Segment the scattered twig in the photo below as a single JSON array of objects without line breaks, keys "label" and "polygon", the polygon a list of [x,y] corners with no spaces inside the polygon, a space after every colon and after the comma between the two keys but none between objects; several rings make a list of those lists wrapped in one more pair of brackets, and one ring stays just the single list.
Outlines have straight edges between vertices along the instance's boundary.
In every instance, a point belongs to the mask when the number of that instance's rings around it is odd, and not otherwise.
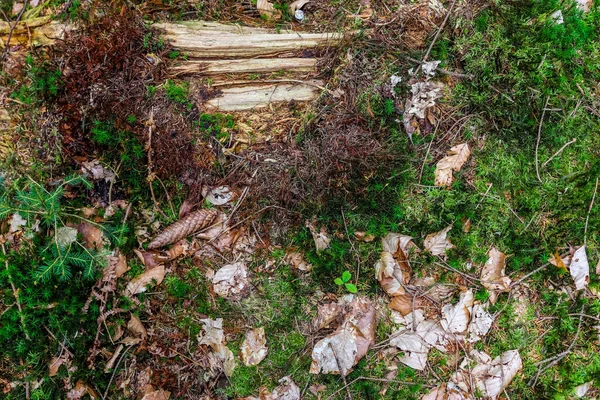
[{"label": "scattered twig", "polygon": [[[458,274],[470,281],[476,283],[480,281],[479,279],[474,277],[470,275],[457,270],[454,268],[441,262],[435,262],[435,264],[445,269]],[[437,257],[441,260],[441,258]]]},{"label": "scattered twig", "polygon": [[543,122],[545,115],[546,110],[549,100],[549,96],[548,96],[545,103],[539,125],[538,126],[537,138],[535,152],[535,160],[536,174],[538,179],[541,184],[542,182],[539,172],[539,146],[541,138],[541,134]]},{"label": "scattered twig", "polygon": [[102,400],[106,400],[111,385],[117,370],[121,362],[127,353],[134,345],[132,345],[127,347],[119,359],[116,365],[115,366],[112,374],[106,389],[102,397]]},{"label": "scattered twig", "polygon": [[545,162],[542,164],[542,168],[543,168],[551,161],[557,156],[569,145],[576,142],[578,140],[575,138],[565,144],[555,153]]},{"label": "scattered twig", "polygon": [[5,266],[10,284],[11,286],[16,305],[18,310],[21,323],[26,339],[30,341],[30,337],[26,328],[25,320],[22,308],[19,297],[19,293],[14,284],[13,279],[10,273],[6,250],[4,243],[0,243],[4,257],[5,261]]},{"label": "scattered twig", "polygon": [[[538,363],[539,367],[538,371],[535,376],[535,377],[530,380],[529,385],[532,387],[536,385],[541,374],[547,370],[551,368],[557,364],[569,354],[570,354],[575,344],[578,339],[581,332],[582,320],[584,315],[584,311],[585,305],[582,305],[581,311],[579,314],[579,321],[577,330],[574,338],[566,350],[562,352],[555,356],[549,358]],[[548,363],[546,366],[542,367],[542,364],[545,364]]]},{"label": "scattered twig", "polygon": [[347,371],[342,371],[341,363],[340,362],[336,352],[332,344],[330,343],[329,342],[329,346],[331,349],[339,371],[344,384],[344,388],[346,389],[347,393],[349,399],[352,400],[352,396],[347,383],[345,376]]},{"label": "scattered twig", "polygon": [[[14,30],[18,24],[22,17],[26,9],[29,2],[29,0],[25,0],[23,4],[23,6],[18,15],[14,23],[10,28],[5,47],[2,57],[0,60],[0,63],[4,62],[4,61],[8,54],[10,50],[10,43]],[[10,26],[10,20],[6,21],[8,22]]]},{"label": "scattered twig", "polygon": [[587,244],[587,233],[588,229],[589,219],[594,203],[598,187],[599,179],[600,177],[597,177],[596,180],[593,194],[591,202],[587,213],[584,231],[584,245]]},{"label": "scattered twig", "polygon": [[438,38],[441,32],[444,28],[454,7],[456,3],[456,0],[453,0],[453,1],[450,6],[442,23],[438,29],[427,51],[422,60],[423,63],[426,62],[434,45]]},{"label": "scattered twig", "polygon": [[514,282],[510,285],[511,289],[520,284],[528,278],[534,274],[551,265],[550,263],[547,263],[529,273],[524,276],[518,280]]}]

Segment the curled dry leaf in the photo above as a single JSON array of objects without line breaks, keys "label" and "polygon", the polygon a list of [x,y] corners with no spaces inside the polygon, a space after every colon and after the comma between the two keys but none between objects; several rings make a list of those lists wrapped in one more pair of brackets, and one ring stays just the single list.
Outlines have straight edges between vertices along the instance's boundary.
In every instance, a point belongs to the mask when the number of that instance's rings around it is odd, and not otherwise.
[{"label": "curled dry leaf", "polygon": [[260,327],[246,332],[245,338],[240,349],[241,355],[244,365],[249,366],[258,364],[266,357],[268,349],[266,345],[266,340],[264,328]]},{"label": "curled dry leaf", "polygon": [[367,352],[370,346],[374,344],[375,330],[375,307],[371,300],[365,297],[349,295],[341,299],[340,304],[346,310],[344,321],[336,331],[318,342],[313,349],[310,373],[330,373],[346,375],[351,369]]},{"label": "curled dry leaf", "polygon": [[432,255],[437,256],[446,256],[446,250],[449,249],[454,248],[454,246],[447,237],[447,233],[452,229],[452,225],[450,225],[441,231],[427,235],[424,241],[424,246],[425,250],[429,251]]},{"label": "curled dry leaf", "polygon": [[115,182],[116,176],[114,172],[102,166],[99,160],[95,160],[88,162],[83,162],[82,165],[81,171],[85,174],[89,176],[94,180],[103,180],[106,182]]},{"label": "curled dry leaf", "polygon": [[276,9],[272,3],[266,0],[257,0],[257,9],[262,17],[266,18],[268,20],[276,20],[281,18],[281,11]]},{"label": "curled dry leaf", "polygon": [[410,279],[409,271],[403,271],[399,263],[396,261],[391,253],[383,251],[378,261],[375,266],[376,277],[382,287],[387,294],[391,296],[397,296],[405,293],[404,286]]},{"label": "curled dry leaf", "polygon": [[260,395],[265,400],[301,400],[301,390],[289,376],[286,376],[278,381],[279,385],[270,394]]},{"label": "curled dry leaf", "polygon": [[132,314],[131,315],[130,319],[127,325],[127,329],[135,336],[139,337],[142,339],[146,339],[147,335],[147,331],[140,319],[136,315]]},{"label": "curled dry leaf", "polygon": [[579,247],[571,249],[572,259],[569,265],[569,270],[572,277],[575,283],[576,290],[580,290],[584,289],[588,286],[589,280],[589,263],[587,257],[586,250],[586,246],[584,245]]},{"label": "curled dry leaf", "polygon": [[523,367],[521,358],[518,350],[510,350],[497,357],[488,364],[479,364],[473,369],[472,373],[476,379],[476,385],[483,395],[495,399],[499,396]]},{"label": "curled dry leaf", "polygon": [[498,293],[511,291],[510,290],[511,279],[505,274],[505,264],[506,256],[501,252],[495,248],[492,248],[488,253],[488,259],[482,269],[480,277],[484,287],[490,291],[490,300],[492,304],[495,304]]},{"label": "curled dry leaf", "polygon": [[160,265],[150,269],[148,269],[140,275],[133,279],[129,282],[126,288],[126,293],[129,295],[133,295],[141,293],[146,291],[146,286],[154,283],[154,282],[158,285],[163,281],[165,273],[164,265]]},{"label": "curled dry leaf", "polygon": [[458,302],[456,305],[445,305],[442,309],[442,316],[441,325],[448,333],[455,334],[460,334],[466,331],[470,321],[474,298],[472,289],[469,289],[462,293]]},{"label": "curled dry leaf", "polygon": [[246,266],[243,263],[239,262],[233,264],[225,265],[216,272],[212,280],[213,285],[213,289],[217,295],[229,299],[240,299],[243,295],[247,293],[250,288],[250,283]]},{"label": "curled dry leaf", "polygon": [[220,186],[215,188],[214,188],[208,192],[206,196],[206,200],[212,204],[217,206],[224,205],[228,203],[233,200],[235,196],[235,192],[226,186]]},{"label": "curled dry leaf", "polygon": [[315,225],[314,227],[314,223],[307,220],[306,225],[309,229],[313,237],[315,244],[317,252],[319,252],[328,248],[330,244],[331,240],[327,234],[325,227],[321,227],[320,231],[317,231]]},{"label": "curled dry leaf", "polygon": [[312,271],[312,265],[307,262],[304,258],[304,255],[300,252],[290,252],[285,255],[284,262],[287,264],[292,266],[292,267],[301,271],[308,272]]},{"label": "curled dry leaf", "polygon": [[469,324],[468,328],[469,336],[468,341],[472,343],[476,342],[482,339],[490,330],[494,320],[493,316],[487,311],[485,306],[480,304],[474,304],[472,311],[472,318]]},{"label": "curled dry leaf", "polygon": [[200,345],[209,345],[214,352],[215,356],[219,360],[221,368],[228,377],[232,376],[235,366],[235,360],[232,352],[225,344],[224,334],[222,326],[223,322],[223,318],[218,318],[214,320],[208,318],[199,320],[203,325],[203,331],[198,336],[198,341]]},{"label": "curled dry leaf", "polygon": [[290,13],[293,15],[296,10],[300,9],[310,2],[310,0],[294,0],[296,1],[292,2],[289,6]]},{"label": "curled dry leaf", "polygon": [[27,221],[28,220],[24,219],[18,212],[13,214],[11,218],[10,223],[9,233],[14,233],[21,230],[23,226],[27,225]]},{"label": "curled dry leaf", "polygon": [[318,309],[317,316],[314,321],[313,324],[317,330],[330,327],[331,324],[336,321],[341,321],[342,317],[343,308],[338,303],[332,302],[318,305]]},{"label": "curled dry leaf", "polygon": [[453,179],[453,171],[456,172],[460,170],[467,160],[470,154],[470,150],[467,143],[463,143],[453,147],[448,151],[448,155],[443,158],[436,164],[435,177],[435,186],[444,187],[451,186]]},{"label": "curled dry leaf", "polygon": [[400,294],[400,295],[393,297],[389,304],[389,308],[396,311],[400,312],[402,316],[406,316],[413,311],[413,296],[408,294]]},{"label": "curled dry leaf", "polygon": [[396,332],[391,335],[390,345],[395,346],[404,352],[404,356],[400,357],[399,360],[406,365],[417,370],[421,370],[425,369],[429,350],[433,347],[445,352],[445,347],[447,343],[447,334],[442,328],[439,322],[432,320],[425,320],[421,310],[405,316],[406,327],[402,330]]}]

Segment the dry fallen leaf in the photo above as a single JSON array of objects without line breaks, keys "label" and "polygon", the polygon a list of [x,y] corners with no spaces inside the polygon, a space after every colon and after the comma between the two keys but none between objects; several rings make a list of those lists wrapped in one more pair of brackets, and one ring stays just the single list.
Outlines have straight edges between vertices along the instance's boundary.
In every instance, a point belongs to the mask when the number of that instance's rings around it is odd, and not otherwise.
[{"label": "dry fallen leaf", "polygon": [[488,259],[484,265],[481,272],[480,278],[483,285],[490,293],[490,300],[492,304],[495,304],[498,294],[502,292],[506,292],[510,291],[511,280],[505,273],[505,264],[506,256],[494,247],[488,252]]},{"label": "dry fallen leaf", "polygon": [[116,251],[115,255],[110,256],[109,258],[109,262],[111,265],[114,264],[114,271],[117,278],[121,277],[124,274],[130,269],[127,263],[126,256]]},{"label": "dry fallen leaf", "polygon": [[576,290],[581,290],[586,288],[588,284],[589,280],[589,263],[587,257],[585,244],[581,246],[573,249],[571,262],[569,266],[569,270],[572,277],[575,283]]},{"label": "dry fallen leaf", "polygon": [[246,267],[243,263],[239,262],[233,264],[225,265],[216,272],[212,280],[214,292],[220,296],[229,299],[239,299],[249,291],[250,287],[250,282],[248,278],[248,272]]},{"label": "dry fallen leaf", "polygon": [[425,320],[421,310],[407,315],[404,319],[406,326],[401,330],[391,335],[390,345],[395,346],[404,352],[404,356],[400,357],[399,360],[406,365],[417,370],[421,370],[425,369],[429,350],[434,347],[441,351],[446,351],[445,347],[447,343],[446,334],[439,322],[432,320]]},{"label": "dry fallen leaf", "polygon": [[140,319],[136,315],[132,314],[131,315],[130,319],[127,325],[127,329],[135,336],[137,336],[143,339],[146,339],[147,335],[147,331]]},{"label": "dry fallen leaf", "polygon": [[94,180],[103,180],[106,182],[115,182],[116,176],[114,172],[102,166],[99,160],[92,160],[94,161],[86,162],[82,163],[81,171],[85,174],[90,176]]},{"label": "dry fallen leaf", "polygon": [[278,381],[279,385],[274,389],[272,393],[260,397],[266,400],[301,400],[301,391],[299,387],[295,384],[289,376],[286,376]]},{"label": "dry fallen leaf", "polygon": [[372,234],[368,234],[365,232],[354,232],[354,236],[356,240],[364,242],[372,242],[376,237],[376,236]]},{"label": "dry fallen leaf", "polygon": [[201,345],[208,345],[211,347],[220,363],[221,368],[228,377],[232,376],[235,366],[235,359],[231,350],[225,345],[224,334],[222,326],[223,322],[223,318],[218,318],[214,320],[208,318],[199,320],[203,325],[203,331],[198,336],[198,343]]},{"label": "dry fallen leaf", "polygon": [[96,225],[92,224],[88,222],[84,222],[76,225],[68,225],[76,228],[80,235],[82,236],[84,244],[88,249],[101,249],[104,245],[104,235],[101,229]]},{"label": "dry fallen leaf", "polygon": [[266,357],[268,349],[266,345],[266,340],[264,328],[260,327],[246,332],[245,338],[241,346],[240,351],[244,365],[249,366],[258,364]]},{"label": "dry fallen leaf", "polygon": [[221,186],[214,188],[208,192],[206,196],[206,200],[212,204],[218,206],[226,204],[233,200],[235,196],[235,192],[226,186]]},{"label": "dry fallen leaf", "polygon": [[124,345],[122,344],[118,344],[120,345],[116,348],[111,357],[108,361],[105,366],[104,373],[108,373],[114,367],[117,360],[124,347]]},{"label": "dry fallen leaf", "polygon": [[315,319],[313,323],[314,327],[318,330],[329,327],[332,323],[339,320],[341,321],[343,309],[338,303],[332,302],[331,303],[319,304],[318,307],[317,317]]},{"label": "dry fallen leaf", "polygon": [[61,249],[65,249],[66,248],[76,241],[78,232],[77,229],[68,226],[64,226],[57,229],[55,233],[55,238],[56,242]]},{"label": "dry fallen leaf", "polygon": [[485,306],[480,304],[474,304],[472,311],[472,318],[469,324],[468,328],[469,336],[468,341],[472,343],[476,342],[482,339],[490,330],[494,320],[492,315],[488,313]]},{"label": "dry fallen leaf", "polygon": [[11,218],[10,223],[9,233],[13,233],[18,231],[22,229],[21,228],[27,224],[27,220],[26,220],[18,213],[14,213]]},{"label": "dry fallen leaf", "polygon": [[60,366],[64,365],[68,370],[70,363],[70,358],[69,353],[65,352],[63,352],[63,354],[59,357],[53,357],[49,365],[49,376],[51,377],[56,376],[60,367]]},{"label": "dry fallen leaf", "polygon": [[256,4],[257,9],[262,17],[266,18],[268,20],[276,20],[282,17],[281,11],[274,8],[274,5],[270,2],[266,0],[257,0],[257,6]]},{"label": "dry fallen leaf", "polygon": [[169,400],[170,396],[170,392],[162,389],[156,389],[151,385],[147,385],[144,392],[144,395],[141,400]]},{"label": "dry fallen leaf", "polygon": [[325,227],[321,227],[320,231],[317,231],[314,225],[314,223],[307,220],[306,225],[309,229],[313,237],[315,244],[317,252],[319,252],[328,248],[330,244],[331,240],[327,234]]},{"label": "dry fallen leaf", "polygon": [[346,376],[351,369],[367,352],[370,346],[374,344],[375,332],[375,307],[371,300],[365,297],[347,295],[340,300],[341,304],[346,310],[344,321],[336,331],[318,342],[313,349],[310,373],[316,374],[321,373],[332,373]]},{"label": "dry fallen leaf", "polygon": [[146,291],[146,286],[154,282],[158,285],[163,281],[165,273],[164,265],[159,265],[159,266],[146,270],[145,272],[131,280],[126,287],[126,291],[129,295],[133,295],[141,293]]},{"label": "dry fallen leaf", "polygon": [[307,262],[304,258],[303,254],[299,252],[290,252],[285,255],[284,262],[287,264],[292,266],[292,267],[301,271],[308,272],[312,270],[312,265]]},{"label": "dry fallen leaf", "polygon": [[522,362],[518,350],[510,350],[497,357],[488,364],[479,364],[473,369],[472,373],[476,378],[476,385],[483,395],[494,399],[498,397],[522,368]]},{"label": "dry fallen leaf", "polygon": [[559,250],[557,249],[553,255],[548,259],[549,263],[566,272],[568,272],[568,270],[567,265],[570,264],[571,259],[570,255],[564,257],[559,254]]},{"label": "dry fallen leaf", "polygon": [[448,151],[448,155],[443,158],[436,164],[435,177],[435,186],[444,187],[450,186],[453,180],[453,171],[455,172],[459,171],[467,160],[470,154],[470,152],[467,142],[453,147]]},{"label": "dry fallen leaf", "polygon": [[452,229],[452,225],[450,225],[441,231],[427,235],[424,241],[424,246],[425,250],[429,251],[432,255],[437,256],[446,256],[446,250],[449,249],[454,248],[454,246],[447,237],[447,233]]},{"label": "dry fallen leaf", "polygon": [[408,294],[400,294],[400,295],[393,297],[388,307],[396,311],[400,312],[404,317],[413,311],[413,296]]},{"label": "dry fallen leaf", "polygon": [[456,305],[445,305],[442,309],[442,315],[441,326],[449,333],[456,334],[460,334],[466,331],[471,318],[471,314],[474,301],[473,293],[472,289],[469,289],[461,294],[459,301]]},{"label": "dry fallen leaf", "polygon": [[292,15],[294,14],[296,10],[301,9],[305,5],[311,1],[309,0],[296,0],[290,4],[289,7],[290,12]]},{"label": "dry fallen leaf", "polygon": [[407,284],[410,279],[409,271],[403,271],[399,263],[396,261],[391,253],[383,251],[375,266],[376,277],[382,287],[387,294],[391,296],[397,296],[405,293],[403,285]]}]

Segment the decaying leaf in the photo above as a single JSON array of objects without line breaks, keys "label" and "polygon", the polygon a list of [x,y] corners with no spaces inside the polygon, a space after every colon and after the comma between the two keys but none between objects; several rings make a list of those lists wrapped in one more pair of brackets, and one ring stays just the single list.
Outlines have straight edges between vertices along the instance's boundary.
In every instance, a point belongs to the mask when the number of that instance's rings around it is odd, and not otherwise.
[{"label": "decaying leaf", "polygon": [[25,220],[18,212],[13,214],[11,218],[10,223],[9,233],[14,233],[20,230],[21,230],[21,228],[27,224],[27,220]]},{"label": "decaying leaf", "polygon": [[70,365],[70,357],[69,353],[65,352],[63,352],[63,354],[59,357],[53,357],[49,365],[49,376],[51,377],[56,376],[60,367],[60,366],[64,365],[68,369]]},{"label": "decaying leaf", "polygon": [[389,307],[393,310],[400,312],[404,317],[413,311],[413,296],[409,294],[401,294],[392,298],[390,302]]},{"label": "decaying leaf", "polygon": [[147,335],[147,331],[140,319],[135,314],[131,314],[130,320],[129,321],[127,325],[127,329],[135,336],[139,337],[142,339],[146,339]]},{"label": "decaying leaf", "polygon": [[391,335],[390,345],[397,347],[405,353],[399,360],[406,365],[412,368],[419,370],[425,369],[429,351],[433,346],[441,351],[446,351],[445,347],[447,343],[447,335],[438,321],[425,319],[421,310],[408,314],[404,319],[405,327]]},{"label": "decaying leaf", "polygon": [[472,309],[474,301],[473,291],[470,289],[462,293],[458,302],[456,305],[445,305],[442,309],[442,316],[441,325],[448,333],[461,334],[466,331],[470,321]]},{"label": "decaying leaf", "polygon": [[594,381],[593,380],[577,386],[574,391],[576,397],[581,398],[585,396],[587,394],[591,387]]},{"label": "decaying leaf", "polygon": [[266,18],[268,20],[276,20],[282,17],[281,11],[276,9],[272,3],[266,0],[257,0],[257,9],[262,17]]},{"label": "decaying leaf", "polygon": [[472,318],[469,324],[468,329],[469,334],[468,341],[472,343],[476,342],[482,339],[489,331],[492,325],[494,320],[492,315],[487,311],[485,306],[480,304],[474,304],[472,311]]},{"label": "decaying leaf", "polygon": [[497,357],[489,363],[479,364],[473,369],[472,373],[476,378],[476,385],[483,395],[494,399],[498,397],[510,383],[515,376],[522,368],[522,361],[518,350],[510,350]]},{"label": "decaying leaf", "polygon": [[239,262],[233,264],[225,265],[216,272],[212,280],[214,290],[216,294],[222,297],[230,299],[239,299],[250,290],[250,282],[248,278],[248,272],[246,267],[243,263]]},{"label": "decaying leaf", "polygon": [[93,400],[98,400],[102,397],[92,388],[87,384],[81,380],[76,382],[76,386],[67,393],[67,399],[72,400],[78,400],[83,398],[87,394]]},{"label": "decaying leaf", "polygon": [[565,271],[566,272],[568,272],[568,268],[567,265],[569,265],[571,261],[571,256],[569,255],[561,256],[559,253],[558,248],[553,255],[549,258],[548,262],[553,265]]},{"label": "decaying leaf", "polygon": [[169,400],[170,396],[170,392],[162,389],[156,389],[151,385],[147,384],[142,399],[143,400]]},{"label": "decaying leaf", "polygon": [[126,288],[126,292],[130,295],[138,294],[146,291],[146,287],[154,282],[158,285],[163,281],[165,273],[164,265],[157,265],[159,266],[150,269],[146,269],[146,271],[129,282]]},{"label": "decaying leaf", "polygon": [[218,212],[215,210],[201,209],[186,216],[168,227],[162,232],[148,245],[148,249],[156,249],[176,242],[202,229],[210,226],[217,216]]},{"label": "decaying leaf", "polygon": [[572,259],[569,265],[569,270],[572,277],[575,283],[576,290],[581,290],[586,288],[589,282],[589,263],[587,257],[586,250],[586,246],[582,244],[582,246],[572,249]]},{"label": "decaying leaf", "polygon": [[452,225],[450,225],[441,231],[427,235],[424,241],[424,246],[425,250],[429,251],[432,255],[437,256],[446,256],[446,250],[449,249],[454,248],[454,246],[447,237],[447,233],[452,229]]},{"label": "decaying leaf", "polygon": [[506,256],[494,247],[488,252],[488,259],[482,269],[480,277],[483,285],[490,293],[490,300],[492,304],[495,304],[498,294],[502,292],[506,292],[510,291],[511,280],[505,273],[505,264]]},{"label": "decaying leaf", "polygon": [[321,227],[320,231],[317,231],[316,227],[315,227],[314,223],[307,220],[306,225],[309,229],[313,237],[315,244],[317,252],[319,252],[328,248],[330,244],[331,240],[327,233],[325,227]]},{"label": "decaying leaf", "polygon": [[303,254],[299,252],[290,252],[285,255],[284,262],[287,264],[292,266],[292,267],[301,271],[308,272],[312,270],[312,265],[307,262],[304,258]]},{"label": "decaying leaf", "polygon": [[427,358],[429,347],[419,335],[414,332],[409,331],[390,340],[390,344],[397,347],[404,352],[404,355],[398,359],[404,364],[414,369],[423,370],[426,368]]},{"label": "decaying leaf", "polygon": [[226,186],[221,186],[214,188],[208,192],[206,196],[206,200],[212,204],[218,206],[226,204],[233,200],[235,196],[235,192]]},{"label": "decaying leaf", "polygon": [[208,318],[199,320],[203,325],[203,331],[198,336],[198,341],[200,345],[209,345],[214,352],[217,359],[219,360],[221,368],[228,377],[232,375],[235,367],[235,360],[232,352],[225,344],[224,334],[222,326],[223,322],[223,318],[218,318],[214,320]]},{"label": "decaying leaf", "polygon": [[130,269],[127,263],[126,256],[117,251],[115,254],[109,257],[109,264],[114,265],[114,272],[116,277],[119,278],[124,274]]},{"label": "decaying leaf", "polygon": [[266,340],[264,328],[260,327],[246,332],[245,338],[240,349],[241,355],[244,365],[249,366],[258,364],[266,357],[268,349],[266,345]]},{"label": "decaying leaf", "polygon": [[81,170],[85,174],[89,176],[94,180],[103,180],[106,182],[115,182],[116,176],[114,172],[106,168],[101,164],[99,160],[95,160],[88,162],[83,162]]},{"label": "decaying leaf", "polygon": [[341,322],[343,309],[339,304],[334,302],[322,304],[318,304],[318,309],[317,316],[313,323],[314,327],[318,330],[329,327],[333,322],[340,320]]},{"label": "decaying leaf", "polygon": [[310,372],[315,374],[322,373],[330,373],[346,375],[351,369],[367,352],[370,346],[374,344],[375,330],[375,307],[371,300],[365,297],[346,295],[339,301],[346,311],[344,321],[335,332],[318,342],[313,348]]},{"label": "decaying leaf", "polygon": [[57,229],[55,235],[56,242],[61,249],[66,248],[76,241],[78,232],[77,229],[68,226],[64,226]]},{"label": "decaying leaf", "polygon": [[435,186],[444,187],[450,186],[453,180],[453,171],[456,172],[460,170],[467,160],[470,154],[470,150],[467,143],[463,143],[453,147],[449,150],[447,155],[436,164],[435,177]]},{"label": "decaying leaf", "polygon": [[301,390],[293,381],[288,375],[278,381],[279,385],[274,389],[272,393],[260,397],[266,400],[301,400]]},{"label": "decaying leaf", "polygon": [[301,9],[305,5],[311,1],[309,0],[296,0],[290,4],[289,7],[290,13],[293,15],[296,10]]},{"label": "decaying leaf", "polygon": [[89,249],[99,249],[103,248],[104,244],[104,235],[101,229],[97,225],[87,222],[82,222],[82,223],[74,225],[67,224],[77,229],[78,232],[82,237],[84,245]]},{"label": "decaying leaf", "polygon": [[405,112],[409,116],[415,115],[419,118],[425,118],[425,111],[426,109],[435,105],[435,101],[442,96],[442,90],[443,86],[441,83],[431,82],[417,82],[411,85],[411,92],[412,96]]},{"label": "decaying leaf", "polygon": [[387,294],[391,296],[397,296],[405,293],[404,287],[402,286],[409,282],[410,277],[408,273],[403,273],[402,269],[391,253],[383,251],[378,261],[375,266],[376,277],[382,287]]}]

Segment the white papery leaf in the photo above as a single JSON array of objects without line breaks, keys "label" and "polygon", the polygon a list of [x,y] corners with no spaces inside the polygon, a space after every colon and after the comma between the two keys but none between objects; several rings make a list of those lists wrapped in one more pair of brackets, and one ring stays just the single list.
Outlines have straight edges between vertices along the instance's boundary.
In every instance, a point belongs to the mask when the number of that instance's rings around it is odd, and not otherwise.
[{"label": "white papery leaf", "polygon": [[576,248],[573,254],[571,262],[569,266],[569,270],[572,277],[575,283],[576,290],[581,290],[588,286],[589,278],[589,263],[587,257],[585,245]]},{"label": "white papery leaf", "polygon": [[473,292],[471,288],[465,292],[461,294],[459,302],[455,305],[445,305],[442,309],[442,315],[441,326],[449,333],[463,333],[466,331],[470,321],[472,308],[474,301]]},{"label": "white papery leaf", "polygon": [[446,250],[454,247],[447,237],[447,233],[452,229],[452,224],[441,231],[427,235],[424,242],[424,248],[428,251],[433,255],[437,255],[446,256]]}]

